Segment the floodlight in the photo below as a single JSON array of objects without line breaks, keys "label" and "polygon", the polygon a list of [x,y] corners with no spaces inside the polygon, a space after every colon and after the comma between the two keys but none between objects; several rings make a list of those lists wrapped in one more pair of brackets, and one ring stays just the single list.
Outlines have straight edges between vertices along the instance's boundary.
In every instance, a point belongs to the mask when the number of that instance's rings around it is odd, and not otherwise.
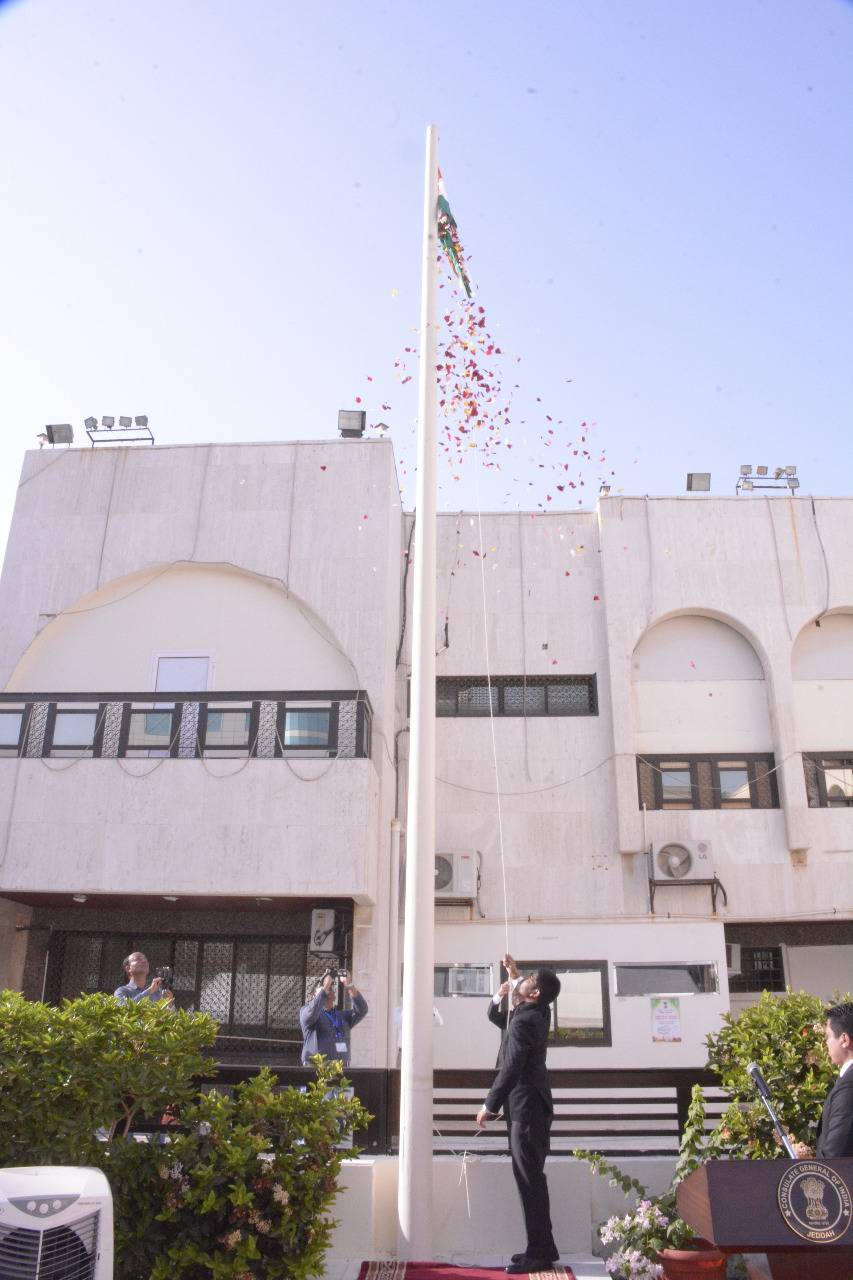
[{"label": "floodlight", "polygon": [[48,441],[51,445],[60,444],[65,444],[70,445],[73,441],[73,427],[69,424],[55,424],[53,425],[46,425],[45,430]]},{"label": "floodlight", "polygon": [[88,431],[97,429],[98,423],[97,418],[89,416],[84,421],[84,425]]},{"label": "floodlight", "polygon": [[610,495],[611,486],[606,483],[601,483],[599,492],[600,496],[606,497]]},{"label": "floodlight", "polygon": [[111,429],[115,426],[115,420],[114,416],[103,416],[101,420],[102,425],[104,428]]},{"label": "floodlight", "polygon": [[351,410],[339,410],[338,415],[338,427],[340,435],[345,438],[361,438],[364,433],[366,417],[365,411]]},{"label": "floodlight", "polygon": [[741,483],[741,489],[744,491],[753,491],[753,484],[752,480],[746,479]]},{"label": "floodlight", "polygon": [[767,476],[768,472],[768,467],[765,465],[758,465],[756,468],[756,474],[759,476]]},{"label": "floodlight", "polygon": [[751,474],[752,470],[751,464],[745,464],[740,466],[740,476],[748,476]]},{"label": "floodlight", "polygon": [[148,427],[148,415],[139,415],[135,417],[135,425],[138,427]]},{"label": "floodlight", "polygon": [[687,491],[710,491],[711,473],[687,473]]},{"label": "floodlight", "polygon": [[788,465],[784,469],[786,476],[791,477],[796,476],[797,472],[796,466]]},{"label": "floodlight", "polygon": [[119,416],[119,426],[122,428],[127,429],[132,426],[132,418],[129,416]]},{"label": "floodlight", "polygon": [[789,487],[792,491],[800,487],[800,482],[798,478],[794,476],[789,476],[787,482]]},{"label": "floodlight", "polygon": [[773,477],[776,481],[783,477],[784,472],[784,468],[780,467],[776,467],[774,471]]}]

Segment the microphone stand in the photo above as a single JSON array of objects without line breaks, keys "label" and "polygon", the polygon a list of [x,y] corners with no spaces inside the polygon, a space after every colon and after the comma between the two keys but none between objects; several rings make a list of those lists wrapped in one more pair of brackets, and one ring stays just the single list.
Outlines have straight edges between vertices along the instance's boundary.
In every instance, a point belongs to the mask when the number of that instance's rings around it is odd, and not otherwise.
[{"label": "microphone stand", "polygon": [[763,1104],[790,1159],[797,1159],[794,1148],[770,1101],[769,1092],[765,1081],[756,1068],[756,1074],[748,1072]]}]

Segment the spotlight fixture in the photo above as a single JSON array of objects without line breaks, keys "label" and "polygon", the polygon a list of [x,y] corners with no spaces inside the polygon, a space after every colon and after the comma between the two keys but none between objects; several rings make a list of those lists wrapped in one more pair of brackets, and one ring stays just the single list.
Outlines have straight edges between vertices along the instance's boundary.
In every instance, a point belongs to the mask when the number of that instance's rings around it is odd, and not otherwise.
[{"label": "spotlight fixture", "polygon": [[687,491],[699,492],[700,491],[705,492],[710,491],[711,479],[711,473],[687,473]]},{"label": "spotlight fixture", "polygon": [[365,428],[366,416],[365,411],[353,410],[338,410],[338,427],[341,437],[357,439],[363,437]]},{"label": "spotlight fixture", "polygon": [[87,431],[98,429],[98,423],[97,418],[89,416],[84,421],[84,425]]},{"label": "spotlight fixture", "polygon": [[752,473],[752,468],[751,464],[744,464],[740,466],[740,476],[748,476]]},{"label": "spotlight fixture", "polygon": [[756,468],[756,473],[758,476],[765,477],[768,475],[768,467],[765,465],[758,465]]},{"label": "spotlight fixture", "polygon": [[45,427],[45,431],[48,441],[51,445],[60,444],[70,445],[73,441],[73,427],[69,424],[52,424]]},{"label": "spotlight fixture", "polygon": [[798,489],[800,485],[800,480],[795,476],[788,476],[787,481],[788,486],[791,491]]},{"label": "spotlight fixture", "polygon": [[797,467],[793,465],[777,466],[772,469],[765,465],[756,466],[754,470],[748,465],[740,465],[735,493],[750,492],[756,489],[767,490],[788,491],[792,493],[801,486],[797,477]]},{"label": "spotlight fixture", "polygon": [[147,415],[138,415],[135,419],[129,415],[123,415],[118,418],[118,426],[114,416],[106,415],[99,420],[94,417],[86,417],[84,425],[88,436],[93,447],[97,445],[123,446],[139,443],[155,444],[153,433],[149,428]]},{"label": "spotlight fixture", "polygon": [[120,428],[127,429],[131,428],[132,424],[132,418],[129,416],[119,416],[119,424]]},{"label": "spotlight fixture", "polygon": [[102,427],[109,429],[113,429],[115,425],[115,416],[103,416],[101,420]]},{"label": "spotlight fixture", "polygon": [[744,479],[739,487],[744,491],[753,491],[753,481],[749,479]]},{"label": "spotlight fixture", "polygon": [[608,483],[603,483],[600,485],[599,496],[606,497],[610,495],[611,487]]},{"label": "spotlight fixture", "polygon": [[787,465],[784,469],[786,476],[791,477],[796,476],[797,472],[797,467],[792,465]]},{"label": "spotlight fixture", "polygon": [[135,418],[135,425],[138,427],[142,427],[144,428],[148,426],[148,415],[137,415]]}]

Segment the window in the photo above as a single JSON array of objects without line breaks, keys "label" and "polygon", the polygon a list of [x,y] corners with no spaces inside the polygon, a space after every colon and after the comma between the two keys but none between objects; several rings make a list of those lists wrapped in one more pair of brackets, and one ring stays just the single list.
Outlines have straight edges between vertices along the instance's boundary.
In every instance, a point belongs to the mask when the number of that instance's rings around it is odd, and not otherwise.
[{"label": "window", "polygon": [[730,973],[729,978],[729,993],[769,991],[785,991],[785,980],[782,950],[780,946],[763,946],[759,947],[740,945],[739,973]]},{"label": "window", "polygon": [[127,757],[155,755],[159,756],[168,755],[176,742],[179,729],[174,707],[169,709],[145,710],[131,710],[128,717],[127,743],[124,753]]},{"label": "window", "polygon": [[437,965],[434,970],[434,996],[439,997],[451,997],[468,996],[483,997],[493,993],[492,976],[492,967],[488,964],[459,964]]},{"label": "window", "polygon": [[252,713],[251,708],[230,708],[215,707],[211,704],[205,710],[204,728],[203,732],[204,752],[206,756],[224,755],[230,757],[248,756],[249,752]]},{"label": "window", "polygon": [[774,758],[772,754],[741,756],[722,755],[637,757],[639,804],[650,810],[716,809],[763,809],[779,807]]},{"label": "window", "polygon": [[849,753],[811,753],[803,757],[807,793],[810,807],[853,807],[853,752]]},{"label": "window", "polygon": [[330,744],[330,709],[294,710],[286,709],[284,713],[284,725],[282,738],[284,749],[319,750],[326,752]]},{"label": "window", "polygon": [[556,972],[561,984],[560,993],[554,1003],[549,1043],[554,1046],[569,1047],[609,1046],[611,1042],[610,1014],[607,987],[607,961],[584,961],[526,960],[517,962],[520,974],[531,974],[541,967],[549,968]]},{"label": "window", "polygon": [[0,712],[0,757],[18,756],[21,750],[27,716],[23,709],[5,709]]},{"label": "window", "polygon": [[94,753],[95,737],[99,724],[99,711],[92,709],[84,710],[57,710],[53,719],[50,741],[52,746],[49,753],[51,757],[91,755]]},{"label": "window", "polygon": [[436,684],[436,715],[441,716],[482,716],[492,714],[499,716],[582,716],[598,714],[596,676],[496,677],[490,681],[485,677],[438,677]]},{"label": "window", "polygon": [[622,997],[717,993],[719,989],[717,966],[713,963],[666,963],[656,964],[629,963],[614,965],[614,991],[616,995]]}]

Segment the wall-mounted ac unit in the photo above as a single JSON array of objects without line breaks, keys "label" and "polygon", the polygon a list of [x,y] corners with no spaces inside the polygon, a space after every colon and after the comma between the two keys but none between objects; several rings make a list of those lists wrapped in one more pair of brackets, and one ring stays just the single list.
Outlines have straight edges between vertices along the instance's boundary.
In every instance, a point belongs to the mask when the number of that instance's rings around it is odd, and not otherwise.
[{"label": "wall-mounted ac unit", "polygon": [[729,943],[725,943],[727,970],[729,976],[741,976],[741,944]]},{"label": "wall-mounted ac unit", "polygon": [[91,1168],[37,1166],[0,1169],[0,1277],[72,1277],[76,1280],[113,1280],[113,1211],[109,1185],[103,1173]]},{"label": "wall-mounted ac unit", "polygon": [[445,901],[474,901],[477,895],[480,854],[474,850],[458,850],[451,852],[437,852],[435,856],[435,884],[434,895],[436,900]]},{"label": "wall-mounted ac unit", "polygon": [[665,842],[653,849],[652,861],[653,878],[660,882],[687,882],[695,880],[712,880],[714,876],[710,844],[703,840],[679,840]]}]

